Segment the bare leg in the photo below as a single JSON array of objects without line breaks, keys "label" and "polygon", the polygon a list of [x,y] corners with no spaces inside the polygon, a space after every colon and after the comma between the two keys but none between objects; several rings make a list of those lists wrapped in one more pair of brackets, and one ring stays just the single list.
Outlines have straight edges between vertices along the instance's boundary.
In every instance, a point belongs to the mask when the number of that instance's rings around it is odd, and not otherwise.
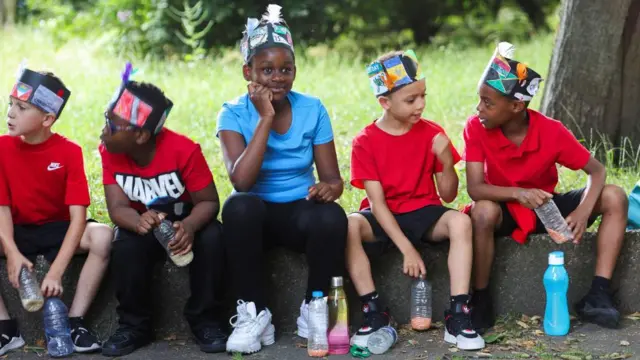
[{"label": "bare leg", "polygon": [[595,275],[610,279],[612,278],[613,274],[620,251],[623,244],[627,220],[628,204],[627,196],[623,189],[614,185],[606,185],[603,190],[594,212],[602,215],[602,220],[597,235],[597,255]]},{"label": "bare leg", "polygon": [[495,243],[494,234],[496,227],[502,222],[502,212],[500,206],[496,203],[489,201],[477,201],[474,205],[471,211],[471,220],[473,231],[473,241],[474,263],[473,267],[474,279],[473,284],[475,289],[484,289],[488,287],[490,278],[492,265],[494,259]]},{"label": "bare leg", "polygon": [[370,263],[362,244],[363,241],[373,241],[374,237],[371,227],[365,217],[359,214],[352,214],[348,216],[348,233],[346,255],[347,267],[349,274],[357,292],[360,296],[375,292],[375,287],[372,275]]}]

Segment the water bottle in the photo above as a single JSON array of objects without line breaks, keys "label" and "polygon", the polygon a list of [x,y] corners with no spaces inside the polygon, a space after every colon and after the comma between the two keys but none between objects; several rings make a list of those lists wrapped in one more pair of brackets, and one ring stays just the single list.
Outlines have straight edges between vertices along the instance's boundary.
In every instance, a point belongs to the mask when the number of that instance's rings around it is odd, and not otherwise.
[{"label": "water bottle", "polygon": [[348,323],[348,306],[345,292],[343,286],[343,277],[333,277],[331,281],[331,292],[329,296],[329,330],[328,334],[329,354],[334,355],[343,355],[348,353],[350,348],[350,343]]},{"label": "water bottle", "polygon": [[172,222],[163,218],[165,214],[160,214],[161,218],[161,222],[153,231],[156,238],[167,252],[169,256],[173,263],[180,267],[188,265],[193,259],[193,253],[191,250],[189,253],[182,255],[173,255],[171,250],[168,247],[170,242],[174,239],[175,233]]},{"label": "water bottle", "polygon": [[23,266],[19,274],[19,295],[24,309],[30,312],[34,312],[40,310],[44,304],[44,300],[40,286],[34,274],[25,266]]},{"label": "water bottle", "polygon": [[413,330],[426,330],[430,328],[432,314],[431,301],[432,291],[431,284],[426,280],[423,274],[419,278],[413,281],[411,289],[411,325]]},{"label": "water bottle", "polygon": [[389,326],[384,326],[369,336],[367,346],[370,352],[377,355],[382,354],[386,352],[396,343],[398,335],[396,331],[393,327]]},{"label": "water bottle", "polygon": [[328,306],[322,291],[314,291],[312,294],[313,298],[309,304],[309,332],[307,349],[308,351],[308,355],[312,357],[323,357],[328,355],[328,340],[327,336],[328,326]]},{"label": "water bottle", "polygon": [[47,299],[44,305],[43,316],[43,320],[48,353],[52,357],[62,357],[70,355],[74,352],[74,345],[72,340],[67,308],[60,299],[55,297]]},{"label": "water bottle", "polygon": [[556,243],[560,244],[573,239],[573,234],[562,214],[553,200],[549,200],[544,204],[535,209],[537,215],[545,227],[550,236]]},{"label": "water bottle", "polygon": [[568,333],[570,326],[570,321],[567,298],[567,292],[569,284],[569,277],[564,265],[564,254],[560,251],[556,251],[549,254],[549,266],[545,272],[543,280],[546,293],[546,305],[544,319],[544,330],[547,335],[558,336],[563,336]]}]

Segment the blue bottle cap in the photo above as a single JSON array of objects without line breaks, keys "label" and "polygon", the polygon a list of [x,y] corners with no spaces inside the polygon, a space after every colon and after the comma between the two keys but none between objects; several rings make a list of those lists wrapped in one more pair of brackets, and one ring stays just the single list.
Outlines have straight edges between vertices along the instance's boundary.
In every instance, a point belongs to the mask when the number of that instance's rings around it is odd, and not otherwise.
[{"label": "blue bottle cap", "polygon": [[324,296],[323,297],[323,292],[321,291],[313,291],[312,293],[312,297],[315,298],[323,298]]}]

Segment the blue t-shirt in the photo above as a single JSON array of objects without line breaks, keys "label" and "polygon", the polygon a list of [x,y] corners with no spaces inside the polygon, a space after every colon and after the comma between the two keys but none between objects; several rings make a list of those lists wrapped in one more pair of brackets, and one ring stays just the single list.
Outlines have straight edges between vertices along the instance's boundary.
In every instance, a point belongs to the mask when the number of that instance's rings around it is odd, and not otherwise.
[{"label": "blue t-shirt", "polygon": [[[292,91],[287,96],[292,108],[292,123],[286,134],[279,134],[271,129],[268,139],[266,150],[261,169],[255,184],[250,192],[269,202],[283,203],[302,199],[307,196],[309,187],[315,184],[313,161],[313,146],[327,143],[333,140],[333,134],[328,114],[326,109],[318,98]],[[260,116],[247,93],[231,101],[224,103],[217,120],[217,133],[227,130],[239,133],[244,137],[246,145],[252,139]]]}]

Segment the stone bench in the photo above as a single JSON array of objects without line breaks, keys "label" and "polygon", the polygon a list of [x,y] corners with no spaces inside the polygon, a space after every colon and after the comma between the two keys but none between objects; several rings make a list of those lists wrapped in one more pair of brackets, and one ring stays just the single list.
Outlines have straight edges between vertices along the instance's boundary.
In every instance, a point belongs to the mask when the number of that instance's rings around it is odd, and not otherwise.
[{"label": "stone bench", "polygon": [[[543,274],[546,269],[548,253],[557,249],[565,251],[565,259],[571,282],[568,296],[571,306],[589,289],[595,264],[595,234],[586,234],[581,245],[566,244],[561,246],[555,245],[546,235],[532,236],[527,245],[522,246],[507,238],[497,240],[492,286],[497,314],[503,314],[513,312],[534,315],[544,313],[545,296],[542,280]],[[266,277],[270,308],[274,315],[274,322],[280,332],[293,332],[306,285],[307,268],[304,256],[279,249],[268,254]],[[156,270],[153,289],[155,302],[149,305],[154,307],[156,336],[160,339],[170,335],[183,336],[188,333],[188,328],[182,316],[182,310],[189,292],[187,271],[168,263]],[[396,251],[372,261],[375,280],[384,302],[391,306],[394,318],[401,323],[409,322],[410,279],[401,273],[402,255]],[[622,313],[640,311],[640,298],[638,294],[640,265],[640,232],[626,233],[626,239],[614,279],[613,289],[618,289],[616,303]],[[447,262],[448,245],[425,246],[424,253],[429,278],[433,285],[433,318],[440,321],[448,301],[449,285]],[[17,292],[8,283],[4,258],[0,275],[1,291],[10,313],[19,320],[20,327],[27,342],[32,343],[43,337],[41,312],[31,313],[22,310]],[[113,284],[107,277],[87,317],[91,326],[103,340],[117,328],[116,304]],[[70,305],[77,280],[84,261],[84,257],[78,256],[73,259],[63,281],[65,302]],[[347,280],[346,284],[350,305],[352,323],[358,324],[360,320],[359,302],[351,284]],[[36,266],[39,279],[43,278],[47,266],[41,257]],[[235,311],[235,305],[229,309]],[[230,299],[229,304],[236,304]]]}]

